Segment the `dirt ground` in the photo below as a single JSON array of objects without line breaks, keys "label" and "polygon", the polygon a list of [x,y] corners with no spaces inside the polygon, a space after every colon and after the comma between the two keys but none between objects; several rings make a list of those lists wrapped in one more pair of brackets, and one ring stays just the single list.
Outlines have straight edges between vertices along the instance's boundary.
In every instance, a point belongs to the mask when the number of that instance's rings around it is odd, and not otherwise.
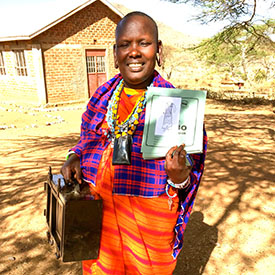
[{"label": "dirt ground", "polygon": [[[205,119],[209,142],[205,172],[185,236],[184,247],[179,257],[177,266],[174,274],[200,275],[226,274],[243,275],[268,275],[275,274],[274,228],[274,204],[275,154],[275,132],[274,121],[275,115],[271,106],[244,105],[233,103],[227,104],[207,99],[206,115]],[[52,166],[54,173],[58,173],[68,149],[78,141],[81,115],[85,108],[84,104],[43,109],[28,108],[23,106],[0,104],[0,165],[1,169],[0,204],[0,274],[11,275],[40,275],[81,274],[81,263],[63,263],[54,256],[55,249],[46,240],[46,221],[43,213],[46,203],[46,195],[44,191],[44,183],[47,177],[48,167]]]}]

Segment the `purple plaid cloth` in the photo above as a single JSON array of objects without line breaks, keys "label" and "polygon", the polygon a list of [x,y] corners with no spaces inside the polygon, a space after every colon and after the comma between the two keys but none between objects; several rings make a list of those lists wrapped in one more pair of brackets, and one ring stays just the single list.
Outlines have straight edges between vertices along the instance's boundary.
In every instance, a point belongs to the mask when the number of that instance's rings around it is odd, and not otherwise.
[{"label": "purple plaid cloth", "polygon": [[[71,149],[80,157],[83,179],[95,185],[96,183],[97,170],[101,159],[102,154],[110,142],[104,134],[101,126],[104,121],[107,110],[108,102],[111,97],[114,90],[122,78],[120,73],[97,89],[87,105],[87,109],[82,116],[81,132],[80,139],[77,145]],[[139,123],[133,137],[133,142],[131,158],[131,165],[116,165],[115,170],[113,186],[113,194],[148,197],[156,197],[164,193],[167,180],[167,176],[164,169],[164,159],[150,160],[145,160],[142,158],[141,147],[145,116],[145,108],[142,112],[139,119]],[[204,168],[204,163],[207,144],[206,132],[204,130],[204,152],[201,154],[191,154],[194,160],[194,164],[191,174],[191,184],[186,192],[184,201],[181,202],[181,208],[175,229],[176,233],[176,238],[174,247],[173,256],[176,258],[182,247],[183,234],[191,212],[194,201]],[[173,88],[172,84],[165,80],[155,71],[154,73],[153,86],[160,87]]]}]

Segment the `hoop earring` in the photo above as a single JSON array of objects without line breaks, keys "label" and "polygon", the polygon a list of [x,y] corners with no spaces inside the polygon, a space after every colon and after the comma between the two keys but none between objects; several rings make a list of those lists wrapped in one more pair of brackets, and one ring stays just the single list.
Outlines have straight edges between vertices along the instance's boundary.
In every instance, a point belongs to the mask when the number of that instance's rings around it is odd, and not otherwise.
[{"label": "hoop earring", "polygon": [[118,69],[119,67],[117,63],[115,63],[115,69]]},{"label": "hoop earring", "polygon": [[159,67],[161,67],[162,64],[161,63],[159,54],[157,52],[156,56],[156,60]]}]

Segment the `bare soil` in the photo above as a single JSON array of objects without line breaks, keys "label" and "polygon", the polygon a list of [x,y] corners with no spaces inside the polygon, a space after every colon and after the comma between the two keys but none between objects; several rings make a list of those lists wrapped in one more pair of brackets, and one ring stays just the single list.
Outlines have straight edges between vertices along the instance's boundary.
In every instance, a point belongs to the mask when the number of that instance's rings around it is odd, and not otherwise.
[{"label": "bare soil", "polygon": [[[208,100],[205,120],[209,141],[208,151],[205,171],[185,236],[184,247],[178,259],[178,263],[174,274],[197,275],[201,274],[268,275],[275,274],[274,229],[274,206],[275,152],[274,140],[275,138],[274,117],[272,106],[243,105],[238,103],[225,103]],[[80,127],[81,115],[85,109],[85,104],[43,109],[1,104],[0,117],[0,165],[1,169],[0,204],[0,274],[11,275],[40,275],[81,274],[81,263],[63,263],[55,257],[55,248],[48,243],[46,236],[47,227],[43,213],[46,203],[46,195],[44,191],[44,183],[47,178],[48,167],[52,166],[54,173],[58,173],[68,149],[78,141]]]}]

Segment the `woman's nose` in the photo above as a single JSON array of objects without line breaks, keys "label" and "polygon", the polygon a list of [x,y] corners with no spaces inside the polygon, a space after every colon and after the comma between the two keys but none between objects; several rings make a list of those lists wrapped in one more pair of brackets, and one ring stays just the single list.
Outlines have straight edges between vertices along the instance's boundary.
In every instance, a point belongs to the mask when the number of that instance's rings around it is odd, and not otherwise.
[{"label": "woman's nose", "polygon": [[129,55],[133,57],[137,57],[141,55],[140,51],[139,50],[138,46],[135,42],[131,47],[130,49],[130,53]]}]

